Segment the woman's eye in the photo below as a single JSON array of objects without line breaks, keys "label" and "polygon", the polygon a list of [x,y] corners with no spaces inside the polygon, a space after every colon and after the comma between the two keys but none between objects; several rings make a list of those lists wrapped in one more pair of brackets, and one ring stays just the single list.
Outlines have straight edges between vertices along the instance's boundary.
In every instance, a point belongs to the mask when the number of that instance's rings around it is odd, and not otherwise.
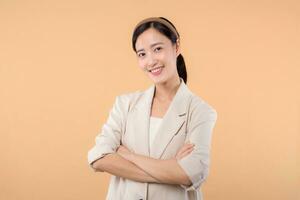
[{"label": "woman's eye", "polygon": [[158,48],[154,49],[158,51],[162,49],[161,47],[157,47]]},{"label": "woman's eye", "polygon": [[139,55],[138,53],[138,57],[143,57],[144,55],[144,53],[140,53]]}]

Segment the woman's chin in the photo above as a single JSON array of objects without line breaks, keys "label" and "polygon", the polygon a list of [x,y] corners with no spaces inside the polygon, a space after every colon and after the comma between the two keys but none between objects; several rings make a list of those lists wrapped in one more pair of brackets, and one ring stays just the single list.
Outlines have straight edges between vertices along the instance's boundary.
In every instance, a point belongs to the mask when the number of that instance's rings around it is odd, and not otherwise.
[{"label": "woman's chin", "polygon": [[156,84],[160,84],[165,82],[165,79],[162,77],[150,77],[153,83]]}]

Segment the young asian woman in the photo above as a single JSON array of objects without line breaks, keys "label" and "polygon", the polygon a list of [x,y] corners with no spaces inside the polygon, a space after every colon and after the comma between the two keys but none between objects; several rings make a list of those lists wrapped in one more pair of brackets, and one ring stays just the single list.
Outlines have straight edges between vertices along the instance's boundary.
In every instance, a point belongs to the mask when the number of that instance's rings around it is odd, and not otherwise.
[{"label": "young asian woman", "polygon": [[95,137],[95,145],[88,151],[88,164],[96,172],[106,172],[112,174],[106,200],[132,199],[155,200],[159,199],[166,200],[203,200],[201,186],[208,176],[210,163],[210,151],[212,134],[217,118],[217,111],[199,96],[193,93],[187,86],[187,75],[185,63],[180,50],[180,37],[174,25],[164,17],[152,17],[143,20],[136,25],[132,38],[132,46],[137,58],[138,66],[153,83],[147,90],[118,95],[110,112],[109,116],[100,133]]}]

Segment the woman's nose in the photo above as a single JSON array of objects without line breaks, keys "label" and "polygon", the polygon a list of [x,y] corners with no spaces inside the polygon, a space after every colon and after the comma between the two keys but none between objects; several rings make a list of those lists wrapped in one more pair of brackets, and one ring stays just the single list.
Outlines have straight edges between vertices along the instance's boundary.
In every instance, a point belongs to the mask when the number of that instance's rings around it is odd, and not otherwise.
[{"label": "woman's nose", "polygon": [[156,57],[151,54],[148,54],[147,61],[147,67],[149,68],[153,68],[151,67],[155,66],[156,62],[157,64],[157,59],[155,58]]}]

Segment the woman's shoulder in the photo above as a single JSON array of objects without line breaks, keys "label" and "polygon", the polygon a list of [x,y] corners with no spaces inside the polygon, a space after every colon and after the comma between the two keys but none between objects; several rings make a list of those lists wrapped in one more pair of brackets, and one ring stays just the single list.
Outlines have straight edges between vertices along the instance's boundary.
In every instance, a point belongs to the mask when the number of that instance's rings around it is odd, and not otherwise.
[{"label": "woman's shoulder", "polygon": [[207,119],[216,120],[217,118],[217,112],[215,108],[204,99],[200,96],[193,93],[192,94],[192,98],[190,106],[190,111],[192,115]]},{"label": "woman's shoulder", "polygon": [[143,94],[144,92],[140,90],[135,90],[137,91],[128,92],[119,94],[116,98],[116,102],[119,104],[123,105],[123,107],[126,107],[128,112],[132,107],[133,107]]}]

